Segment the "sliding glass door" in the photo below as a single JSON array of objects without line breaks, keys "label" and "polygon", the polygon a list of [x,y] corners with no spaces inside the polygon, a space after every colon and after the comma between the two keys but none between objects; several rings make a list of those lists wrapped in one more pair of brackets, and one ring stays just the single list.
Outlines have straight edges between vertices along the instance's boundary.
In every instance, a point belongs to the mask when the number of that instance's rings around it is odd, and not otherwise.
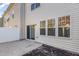
[{"label": "sliding glass door", "polygon": [[35,25],[28,25],[27,28],[27,39],[33,39],[34,41],[35,37]]}]

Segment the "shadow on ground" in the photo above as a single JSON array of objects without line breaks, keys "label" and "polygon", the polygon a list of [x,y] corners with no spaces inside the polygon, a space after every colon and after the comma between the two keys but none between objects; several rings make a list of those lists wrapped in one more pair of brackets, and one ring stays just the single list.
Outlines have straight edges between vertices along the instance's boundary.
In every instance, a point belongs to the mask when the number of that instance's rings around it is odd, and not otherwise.
[{"label": "shadow on ground", "polygon": [[50,46],[43,44],[43,45],[36,49],[25,54],[22,56],[79,56],[79,54],[77,54],[67,51],[63,50]]}]

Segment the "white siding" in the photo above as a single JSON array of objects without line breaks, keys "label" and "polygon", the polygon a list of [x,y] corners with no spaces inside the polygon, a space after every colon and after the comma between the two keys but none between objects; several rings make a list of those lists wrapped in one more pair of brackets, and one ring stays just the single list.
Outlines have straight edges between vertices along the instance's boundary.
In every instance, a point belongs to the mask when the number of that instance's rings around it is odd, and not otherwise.
[{"label": "white siding", "polygon": [[[79,36],[78,38],[79,34],[79,4],[52,4],[54,3],[50,4],[52,3],[48,4],[50,3],[46,4],[48,3],[43,3],[43,5],[42,3],[40,7],[35,9],[36,10],[31,11],[30,7],[31,9],[31,5],[30,4],[26,4],[26,26],[32,24],[37,24],[35,30],[36,30],[35,33],[36,34],[35,37],[35,41],[36,41],[47,44],[53,46],[63,49],[69,50],[74,52],[78,52],[79,54]],[[71,37],[70,38],[66,38],[58,37],[58,31],[57,26],[58,28],[57,24],[58,26],[58,17],[64,16],[68,16],[66,15],[70,15],[71,19],[70,23],[71,21],[70,26],[71,24],[70,28],[71,27],[70,31],[71,31],[70,35]],[[46,36],[48,35],[42,36],[40,34],[40,21],[42,20],[46,20],[46,21],[51,18],[55,18],[56,22],[56,26],[55,24],[56,30],[56,36],[55,37],[53,36]]]},{"label": "white siding", "polygon": [[18,28],[14,28],[2,27],[4,28],[0,28],[0,43],[6,42],[19,40],[19,29]]},{"label": "white siding", "polygon": [[[21,39],[20,38],[20,4],[16,4],[16,6],[15,6],[5,15],[3,20],[6,21],[6,22],[7,24],[7,20],[9,17],[11,21],[12,20],[15,21],[15,22],[17,26],[18,27],[13,27],[9,26],[6,24],[5,23],[4,21],[4,27],[0,28],[0,34],[1,32],[0,37],[0,43],[3,42],[13,41]],[[12,19],[12,14],[11,14],[14,9],[14,19]],[[12,21],[9,23],[13,24],[13,22]]]}]

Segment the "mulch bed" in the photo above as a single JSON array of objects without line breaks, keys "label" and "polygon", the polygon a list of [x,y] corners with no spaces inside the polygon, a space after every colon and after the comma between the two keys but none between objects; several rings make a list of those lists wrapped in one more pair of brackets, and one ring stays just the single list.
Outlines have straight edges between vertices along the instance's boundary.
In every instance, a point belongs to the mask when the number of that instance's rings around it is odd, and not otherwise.
[{"label": "mulch bed", "polygon": [[27,53],[22,56],[79,56],[79,54],[77,54],[64,50],[59,49],[54,47],[43,44],[43,45],[38,48]]}]

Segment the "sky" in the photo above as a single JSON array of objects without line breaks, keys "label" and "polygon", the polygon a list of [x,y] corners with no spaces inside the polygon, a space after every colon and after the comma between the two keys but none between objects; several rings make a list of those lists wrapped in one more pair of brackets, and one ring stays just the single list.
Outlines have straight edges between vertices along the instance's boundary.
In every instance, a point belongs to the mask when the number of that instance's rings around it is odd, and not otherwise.
[{"label": "sky", "polygon": [[0,19],[8,7],[9,5],[9,3],[0,3]]}]

